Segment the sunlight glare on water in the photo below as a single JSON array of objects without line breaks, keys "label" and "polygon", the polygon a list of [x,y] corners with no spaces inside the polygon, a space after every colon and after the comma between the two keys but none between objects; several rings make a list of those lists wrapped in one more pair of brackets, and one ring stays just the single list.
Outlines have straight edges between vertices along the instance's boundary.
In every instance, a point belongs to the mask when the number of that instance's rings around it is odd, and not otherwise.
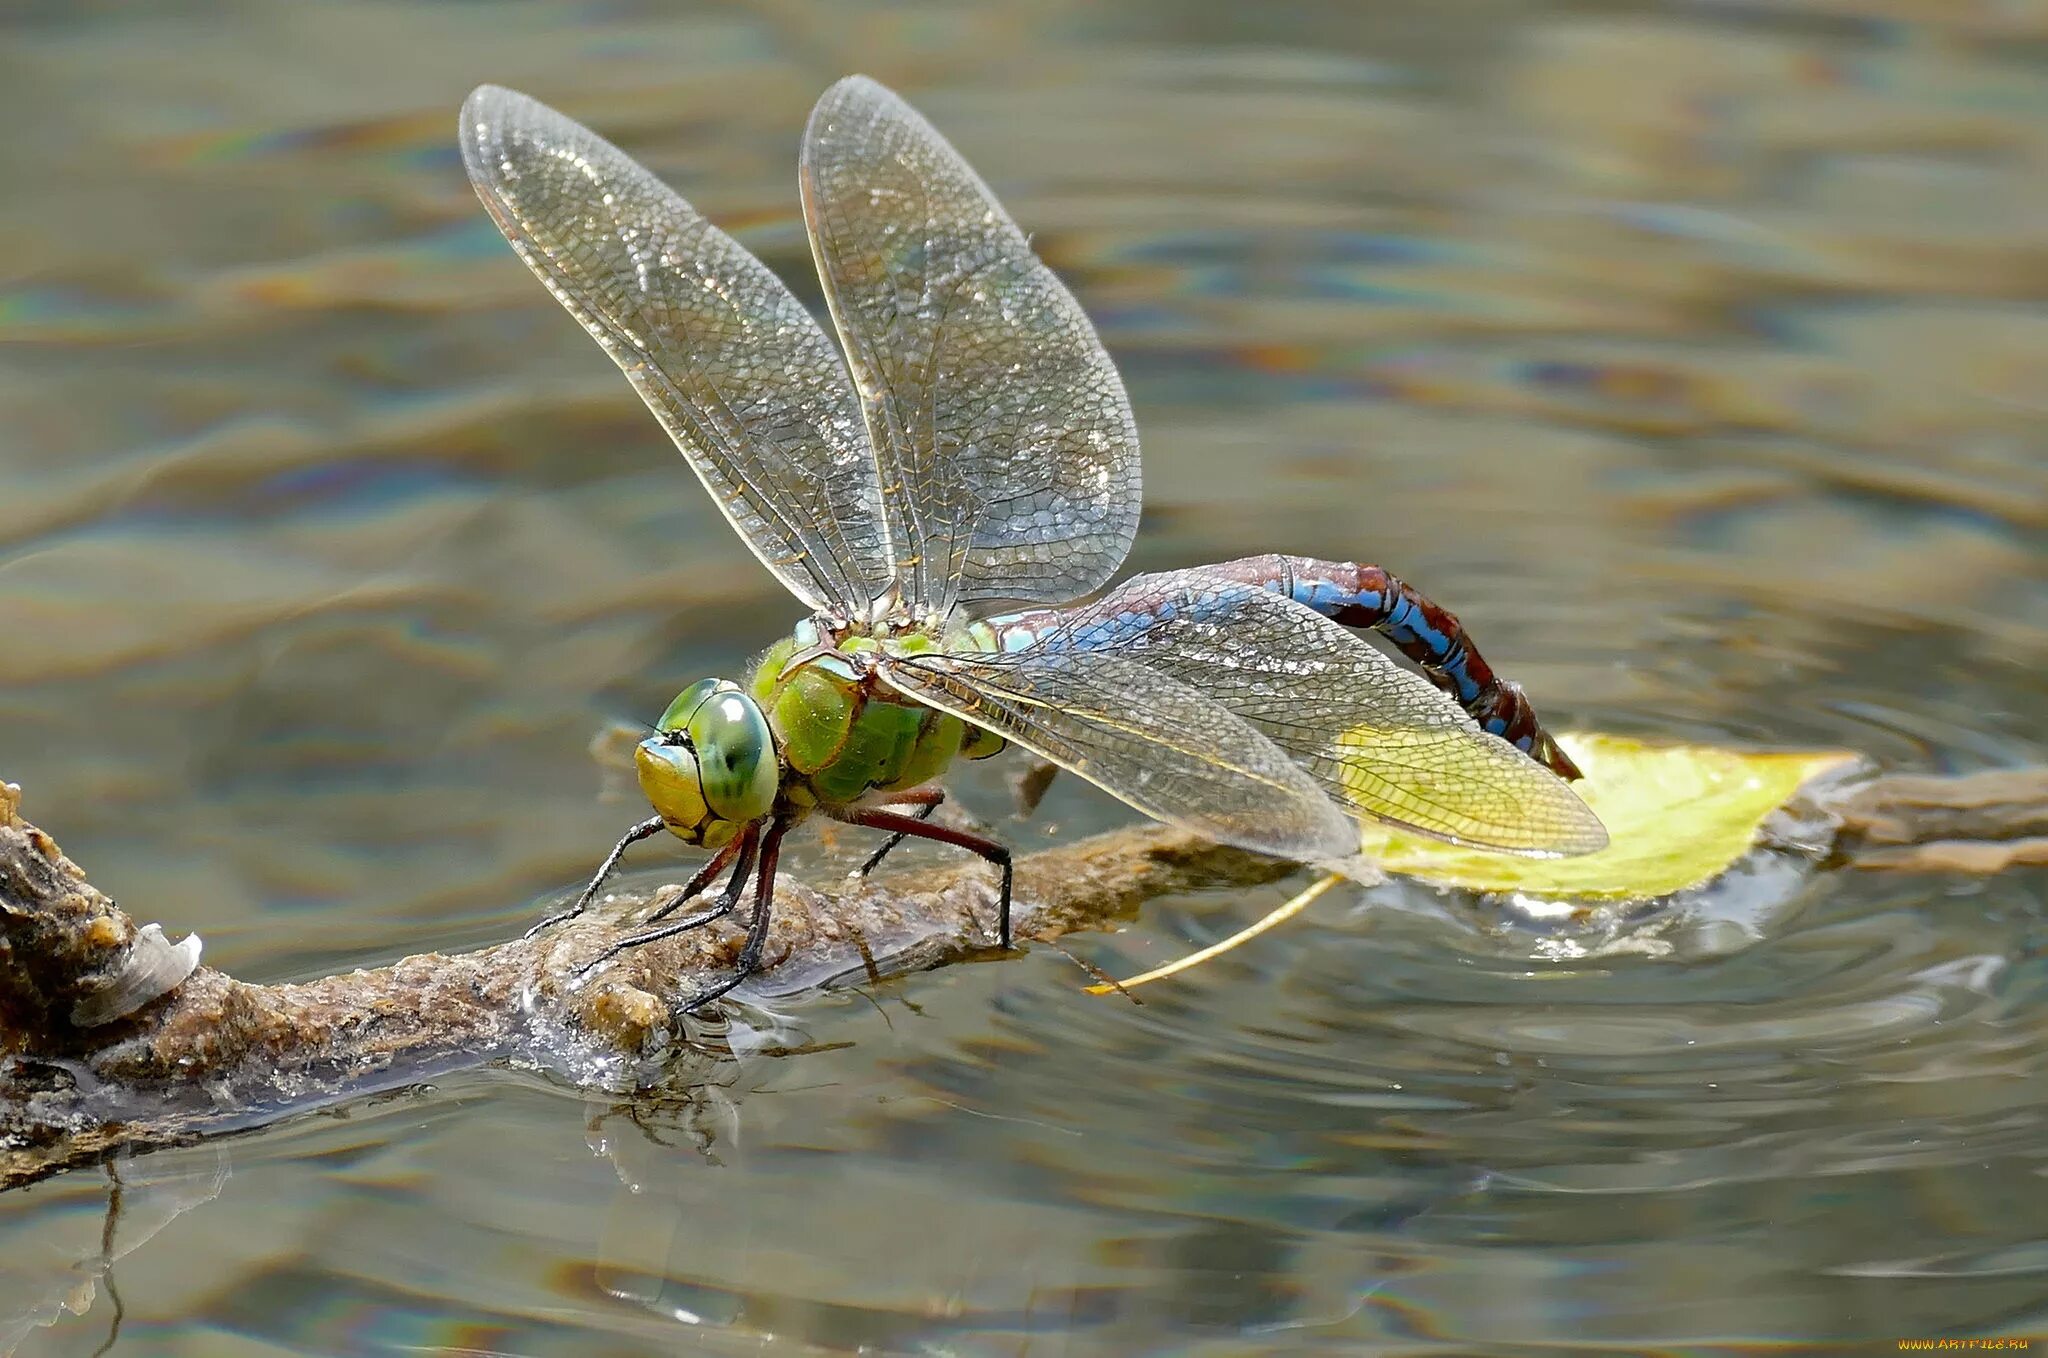
[{"label": "sunlight glare on water", "polygon": [[[690,679],[732,671],[796,620],[606,359],[521,269],[472,198],[454,145],[454,109],[478,81],[519,86],[601,129],[666,177],[816,302],[794,184],[796,140],[818,91],[853,70],[898,87],[964,150],[1094,317],[1129,384],[1147,456],[1138,570],[1279,550],[1381,562],[1447,605],[1555,724],[1771,747],[1844,745],[1889,768],[1964,771],[2047,759],[2048,279],[2048,7],[1931,0],[1792,0],[1771,4],[1415,2],[1377,5],[446,6],[19,6],[0,22],[6,180],[0,220],[0,773],[101,886],[248,979],[292,979],[515,934],[644,811],[585,752],[605,721],[651,717]],[[1541,931],[1411,886],[1333,893],[1301,920],[1132,1004],[1081,995],[1086,976],[1055,951],[740,1015],[731,1060],[680,1068],[665,1098],[599,1101],[538,1076],[489,1070],[224,1144],[130,1161],[113,1260],[129,1353],[1187,1353],[1517,1351],[2048,1332],[2048,912],[2039,870],[1977,880],[1837,872],[1750,884],[1761,907],[1636,950],[1545,949]],[[87,1355],[107,1336],[102,1176],[79,1172],[0,1202],[0,1349]],[[1232,932],[1296,887],[1170,899],[1075,951],[1121,976]],[[1002,769],[975,766],[957,790],[1025,851],[1130,819],[1069,779],[1031,822],[1010,820]],[[854,845],[795,845],[797,874],[841,871]]]}]

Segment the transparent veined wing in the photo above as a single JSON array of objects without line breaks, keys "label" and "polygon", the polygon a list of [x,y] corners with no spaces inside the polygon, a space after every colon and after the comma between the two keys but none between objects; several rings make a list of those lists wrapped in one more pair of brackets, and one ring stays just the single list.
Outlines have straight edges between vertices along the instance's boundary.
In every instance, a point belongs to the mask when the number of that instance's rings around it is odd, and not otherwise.
[{"label": "transparent veined wing", "polygon": [[1293,761],[1242,720],[1175,679],[1110,653],[1027,651],[1015,654],[930,653],[886,660],[880,672],[887,682],[917,700],[993,731],[1090,781],[1148,815],[1215,840],[1305,863],[1354,857],[1359,846],[1356,826]]},{"label": "transparent veined wing", "polygon": [[585,127],[523,94],[486,84],[470,94],[460,114],[461,148],[475,191],[518,255],[616,362],[683,452],[743,539],[793,594],[815,610],[862,617],[890,580],[892,560],[873,457],[857,401],[836,346],[774,273],[631,158]]},{"label": "transparent veined wing", "polygon": [[898,96],[863,76],[833,85],[812,113],[803,144],[800,180],[813,249],[876,449],[899,586],[913,614],[942,618],[954,603],[986,599],[1066,602],[1106,584],[1127,553],[1140,513],[1140,473],[1136,430],[1120,378],[1082,309],[958,153]]},{"label": "transparent veined wing", "polygon": [[1133,578],[1101,600],[1082,608],[1020,615],[1039,630],[1038,648],[1110,654],[1174,679],[1234,713],[1299,762],[1331,798],[1355,812],[1452,842],[1522,854],[1566,857],[1605,847],[1606,829],[1568,784],[1502,739],[1484,731],[1449,697],[1348,630],[1289,598],[1196,568]]}]

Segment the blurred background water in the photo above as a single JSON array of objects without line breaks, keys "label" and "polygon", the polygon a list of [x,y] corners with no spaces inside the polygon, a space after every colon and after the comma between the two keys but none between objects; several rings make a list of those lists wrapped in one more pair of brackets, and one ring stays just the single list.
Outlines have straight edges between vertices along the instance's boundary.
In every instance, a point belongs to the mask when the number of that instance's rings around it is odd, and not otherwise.
[{"label": "blurred background water", "polygon": [[[1890,767],[1953,771],[2041,762],[2048,709],[2048,5],[2034,0],[1405,0],[1366,4],[135,4],[18,0],[0,22],[0,773],[100,884],[247,978],[293,978],[505,937],[584,873],[635,812],[584,750],[606,719],[653,714],[688,679],[731,670],[795,619],[605,358],[518,265],[470,196],[454,145],[454,109],[484,79],[529,90],[618,139],[813,297],[792,178],[809,103],[839,74],[864,70],[903,91],[973,160],[1097,320],[1130,385],[1147,451],[1141,569],[1282,549],[1385,563],[1455,610],[1556,723],[1765,745],[1845,744]],[[1088,999],[1054,951],[747,1017],[734,1044],[829,1047],[719,1065],[709,1087],[626,1109],[524,1073],[487,1072],[230,1144],[132,1161],[115,1245],[124,1353],[1131,1353],[1729,1351],[1781,1340],[1862,1352],[1904,1336],[2048,1333],[2048,894],[2039,871],[1985,880],[1820,876],[1738,948],[1554,963],[1425,900],[1356,894],[1134,1006]],[[0,1341],[40,1355],[95,1352],[115,1310],[93,1271],[108,1184],[84,1173],[0,1200]],[[1173,900],[1080,949],[1115,972],[1163,960],[1272,906],[1279,891]],[[977,767],[960,791],[1023,848],[1128,820],[1108,799],[1064,785],[1036,820],[1012,822],[999,778]],[[812,839],[796,871],[839,867]]]}]

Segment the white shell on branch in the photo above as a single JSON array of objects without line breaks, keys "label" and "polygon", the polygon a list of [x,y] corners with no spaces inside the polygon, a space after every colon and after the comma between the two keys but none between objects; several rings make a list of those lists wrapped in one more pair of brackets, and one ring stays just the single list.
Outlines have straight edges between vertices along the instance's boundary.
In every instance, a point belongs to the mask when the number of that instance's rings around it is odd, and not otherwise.
[{"label": "white shell on branch", "polygon": [[120,962],[100,978],[91,990],[75,1002],[70,1019],[78,1027],[93,1027],[117,1020],[179,987],[198,967],[203,944],[195,932],[174,945],[167,940],[159,923],[141,926]]}]

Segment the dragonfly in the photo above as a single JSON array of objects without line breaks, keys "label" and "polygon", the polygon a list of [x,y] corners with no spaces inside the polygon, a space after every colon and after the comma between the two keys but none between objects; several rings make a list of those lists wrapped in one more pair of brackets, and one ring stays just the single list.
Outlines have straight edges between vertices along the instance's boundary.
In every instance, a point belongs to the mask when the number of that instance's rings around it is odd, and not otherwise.
[{"label": "dragonfly", "polygon": [[[861,871],[909,837],[975,853],[1000,872],[996,942],[1011,948],[1012,854],[993,837],[930,818],[946,796],[936,780],[957,760],[986,758],[1013,744],[1094,784],[1148,816],[1213,840],[1307,864],[1356,862],[1362,818],[1468,846],[1530,856],[1582,855],[1606,844],[1604,827],[1565,781],[1580,776],[1519,687],[1495,674],[1455,617],[1379,566],[1276,554],[1134,577],[1104,593],[1136,536],[1142,495],[1137,430],[1122,379],[1084,311],[961,155],[911,105],[874,80],[854,75],[830,87],[809,117],[798,162],[803,218],[836,340],[770,269],[634,159],[584,126],[526,95],[488,84],[471,93],[459,115],[462,158],[481,201],[520,259],[611,357],[689,462],[736,533],[809,614],[735,680],[708,677],[681,690],[633,753],[638,781],[654,813],[621,836],[577,900],[531,933],[583,913],[632,845],[665,832],[711,854],[680,898],[594,960],[733,915],[751,885],[754,905],[735,967],[680,1008],[686,1012],[727,993],[760,967],[784,836],[815,813],[890,836]],[[1360,634],[1374,628],[1419,668],[1408,670]],[[668,919],[730,872],[710,908]]]}]

